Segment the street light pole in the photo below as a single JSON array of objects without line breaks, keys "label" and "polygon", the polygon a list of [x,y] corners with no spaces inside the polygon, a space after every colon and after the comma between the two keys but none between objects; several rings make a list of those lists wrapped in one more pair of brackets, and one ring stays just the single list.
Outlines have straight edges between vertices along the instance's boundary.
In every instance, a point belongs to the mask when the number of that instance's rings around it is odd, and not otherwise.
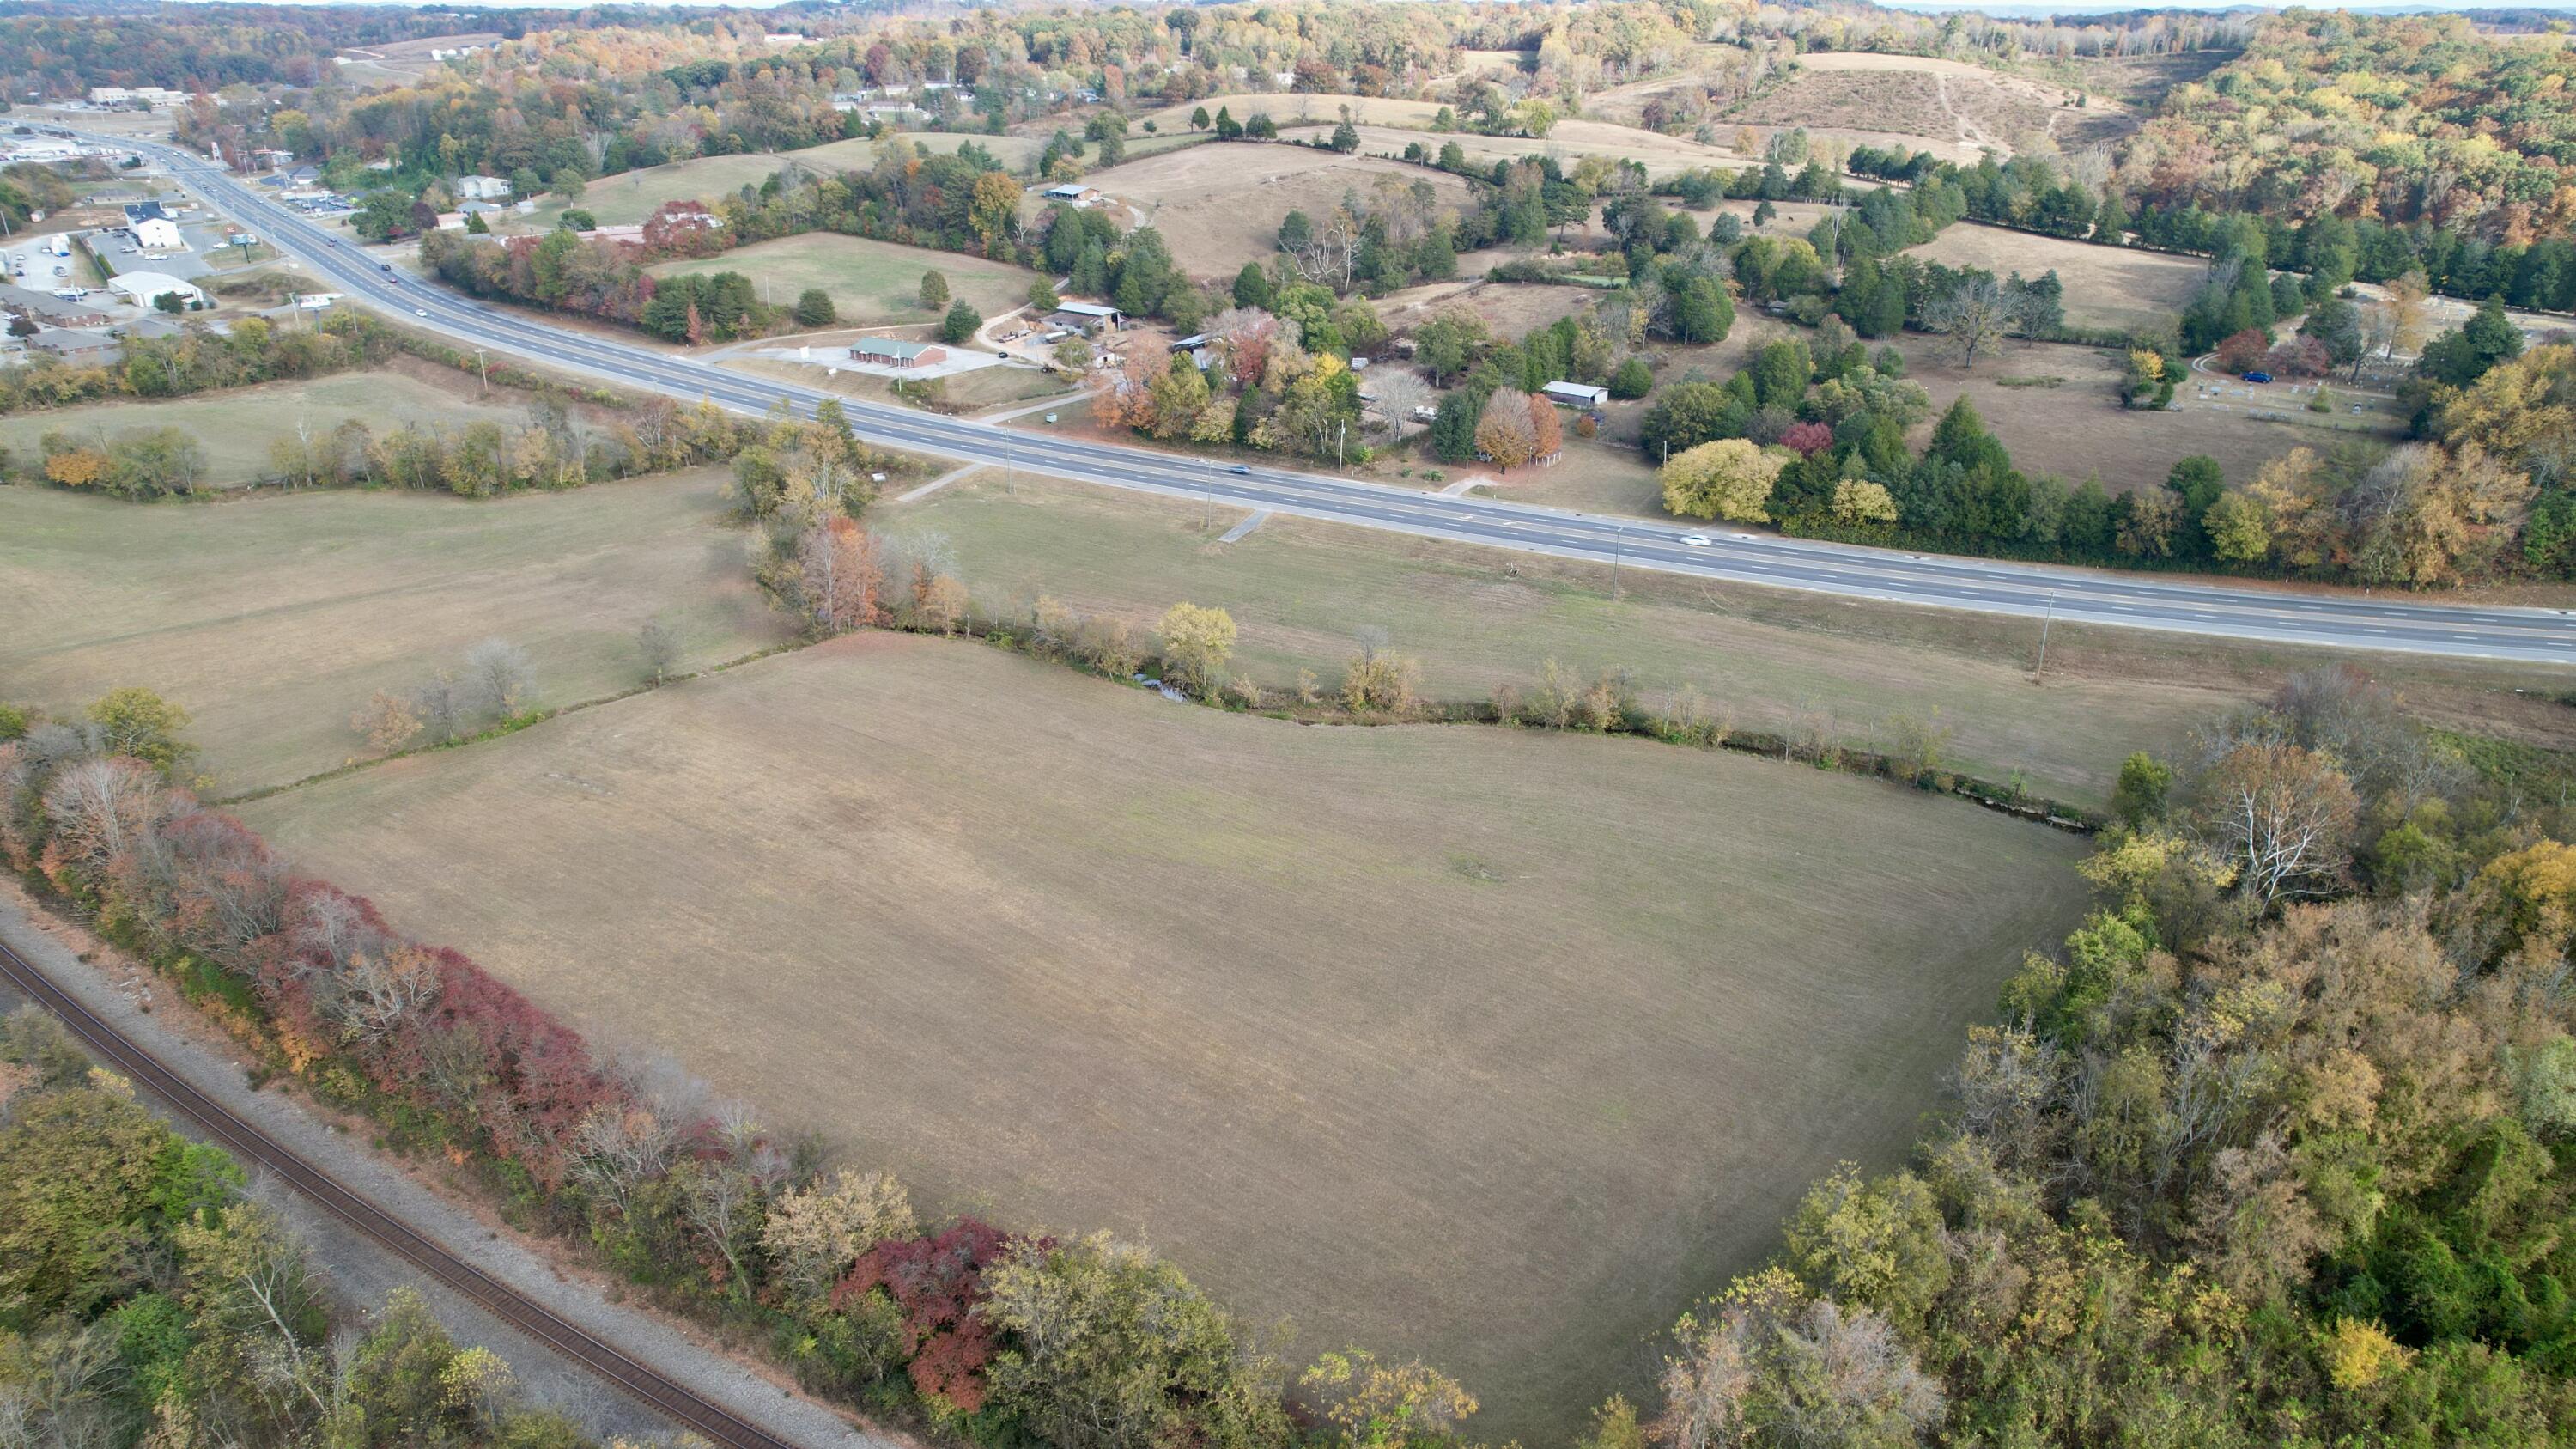
[{"label": "street light pole", "polygon": [[480,369],[483,392],[488,395],[489,386],[488,367],[488,361],[485,348],[477,347],[475,351]]},{"label": "street light pole", "polygon": [[2039,648],[2038,663],[2034,675],[2034,683],[2041,682],[2044,676],[2046,650],[2050,629],[2053,623],[2054,592],[2045,596],[2046,611],[2044,615],[2043,632]]}]

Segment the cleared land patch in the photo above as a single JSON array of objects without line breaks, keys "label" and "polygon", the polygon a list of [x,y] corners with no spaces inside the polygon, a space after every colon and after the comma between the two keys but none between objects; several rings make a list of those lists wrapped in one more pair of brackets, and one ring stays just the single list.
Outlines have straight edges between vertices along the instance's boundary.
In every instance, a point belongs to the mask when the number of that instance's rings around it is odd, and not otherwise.
[{"label": "cleared land patch", "polygon": [[[2222,380],[2192,373],[2176,393],[2181,411],[2128,411],[2117,402],[2122,369],[2106,351],[2067,345],[2007,343],[1966,374],[1942,361],[1937,340],[1910,333],[1892,340],[1909,358],[1909,374],[1932,399],[1934,416],[1965,394],[2025,473],[2053,473],[2076,482],[2097,474],[2111,491],[2160,487],[2177,461],[2200,454],[2219,460],[2230,483],[2248,483],[2266,462],[2301,445],[2324,452],[2344,443],[2385,445],[2401,438],[2404,420],[2378,401],[2346,397],[2324,416],[2306,411],[2310,395],[2284,383],[2262,388],[2226,379],[2231,395],[2214,402],[2198,396],[2198,384]],[[1917,444],[1929,437],[1931,421],[1917,428]],[[2365,413],[2351,412],[2354,401],[2364,401]]]},{"label": "cleared land patch", "polygon": [[1910,138],[1948,159],[1973,161],[1976,150],[1991,146],[2006,155],[2042,140],[2066,149],[2114,139],[2134,129],[2134,121],[2116,102],[2079,93],[2067,87],[1999,73],[1962,62],[1848,51],[1800,57],[1799,71],[1727,115],[1726,120],[1776,127],[1807,126],[1811,133],[1871,133]]},{"label": "cleared land patch", "polygon": [[69,713],[114,686],[147,685],[188,709],[218,788],[228,793],[304,777],[364,751],[348,720],[374,689],[409,689],[489,636],[527,647],[536,665],[536,704],[560,704],[632,687],[643,673],[633,638],[647,618],[666,617],[685,645],[684,668],[697,668],[783,640],[789,631],[765,608],[747,574],[745,534],[716,526],[724,508],[721,472],[699,471],[482,502],[366,491],[274,496],[223,505],[135,505],[32,486],[0,491],[0,694]]},{"label": "cleared land patch", "polygon": [[1963,221],[1911,253],[1954,267],[1978,266],[2001,278],[2015,271],[2030,279],[2055,269],[2064,285],[2064,305],[2069,324],[2091,328],[2139,328],[2171,322],[2190,302],[2208,272],[2207,264],[2197,259],[2043,236]]},{"label": "cleared land patch", "polygon": [[953,297],[963,297],[987,318],[1025,302],[1034,273],[1002,262],[834,233],[808,233],[742,247],[709,259],[664,262],[647,269],[656,277],[738,271],[765,287],[776,305],[789,306],[805,288],[820,287],[834,298],[841,322],[862,325],[902,322],[934,323],[940,314],[920,306],[919,291],[924,272],[936,270],[946,277]]},{"label": "cleared land patch", "polygon": [[1162,234],[1178,266],[1196,277],[1230,277],[1247,261],[1266,259],[1275,252],[1278,225],[1292,209],[1318,219],[1328,215],[1348,191],[1368,196],[1383,178],[1432,184],[1442,206],[1462,207],[1471,197],[1465,181],[1420,167],[1304,147],[1231,144],[1197,146],[1091,173],[1083,180],[1115,199],[1138,206]]},{"label": "cleared land patch", "polygon": [[1607,293],[1584,287],[1513,283],[1492,283],[1478,277],[1431,283],[1390,293],[1373,304],[1392,331],[1403,331],[1417,327],[1452,309],[1475,314],[1498,336],[1516,339],[1569,315],[1585,313]]},{"label": "cleared land patch", "polygon": [[401,927],[458,945],[541,1002],[616,1039],[661,1046],[781,1127],[814,1126],[907,1174],[936,1202],[977,1204],[1013,1224],[1141,1233],[1258,1320],[1292,1314],[1302,1354],[1354,1342],[1447,1365],[1488,1405],[1485,1433],[1558,1440],[1609,1381],[1636,1389],[1653,1368],[1652,1338],[1691,1297],[1755,1261],[1806,1182],[1839,1160],[1895,1161],[1942,1071],[2025,947],[2055,940],[2078,910],[2074,838],[1884,784],[1643,743],[1472,728],[1316,729],[1201,710],[974,645],[865,635],[582,713],[470,750],[422,757],[259,802],[246,813],[289,854],[374,897]]},{"label": "cleared land patch", "polygon": [[1453,140],[1469,160],[1489,169],[1496,160],[1513,161],[1532,156],[1552,156],[1568,167],[1586,154],[1637,160],[1657,179],[1701,166],[1733,171],[1746,165],[1747,159],[1725,146],[1700,144],[1690,139],[1594,120],[1558,121],[1546,138],[1491,136],[1468,133],[1431,133],[1420,127],[1405,128],[1377,125],[1357,126],[1364,153],[1400,156],[1408,144],[1420,144],[1435,157]]},{"label": "cleared land patch", "polygon": [[94,445],[125,432],[175,427],[194,437],[208,453],[207,484],[233,488],[274,478],[271,450],[276,441],[293,436],[301,423],[319,437],[352,419],[363,422],[379,436],[411,423],[446,433],[474,421],[518,422],[527,416],[508,391],[494,392],[488,402],[469,380],[432,382],[402,371],[344,373],[306,381],[284,382],[184,398],[103,403],[0,417],[0,442],[23,467],[33,465],[45,434],[60,431]]}]

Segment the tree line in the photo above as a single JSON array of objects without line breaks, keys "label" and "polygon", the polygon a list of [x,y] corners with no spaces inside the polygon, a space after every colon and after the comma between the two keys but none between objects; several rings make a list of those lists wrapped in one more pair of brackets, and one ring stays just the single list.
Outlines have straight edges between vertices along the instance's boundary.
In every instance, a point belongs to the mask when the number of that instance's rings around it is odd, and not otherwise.
[{"label": "tree line", "polygon": [[0,1420],[15,1443],[58,1445],[248,1443],[366,1449],[382,1446],[510,1445],[518,1449],[588,1449],[597,1442],[566,1414],[530,1404],[506,1361],[486,1348],[458,1346],[414,1290],[396,1289],[376,1313],[359,1321],[334,1310],[328,1277],[285,1223],[250,1195],[244,1166],[220,1148],[188,1141],[138,1101],[131,1083],[91,1064],[56,1020],[30,1004],[0,1023]]}]

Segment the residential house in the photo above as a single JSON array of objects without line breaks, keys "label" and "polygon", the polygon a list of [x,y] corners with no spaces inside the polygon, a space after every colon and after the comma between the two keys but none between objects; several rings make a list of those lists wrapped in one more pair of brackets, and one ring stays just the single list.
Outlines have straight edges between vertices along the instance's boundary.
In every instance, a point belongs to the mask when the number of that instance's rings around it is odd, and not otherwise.
[{"label": "residential house", "polygon": [[454,189],[455,193],[461,200],[498,201],[509,199],[513,193],[512,183],[506,178],[486,175],[465,175],[457,178]]}]

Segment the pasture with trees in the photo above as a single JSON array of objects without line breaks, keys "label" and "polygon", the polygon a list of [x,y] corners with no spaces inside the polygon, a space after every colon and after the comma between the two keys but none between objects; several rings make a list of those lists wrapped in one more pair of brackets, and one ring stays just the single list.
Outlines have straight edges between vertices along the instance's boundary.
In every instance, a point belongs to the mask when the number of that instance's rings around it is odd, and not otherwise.
[{"label": "pasture with trees", "polygon": [[[986,1449],[2522,1444],[2576,1441],[2576,1009],[2573,681],[2563,669],[2390,655],[2367,670],[2313,650],[1839,598],[1223,507],[1225,460],[1350,473],[1427,515],[1444,489],[1881,547],[2557,607],[2576,573],[2576,206],[2564,36],[2521,12],[1937,16],[1851,6],[1283,4],[536,15],[458,38],[434,15],[148,6],[123,28],[43,10],[0,17],[22,140],[96,86],[169,86],[183,107],[78,113],[352,199],[351,238],[416,248],[428,284],[804,378],[755,339],[887,327],[959,347],[1080,298],[1124,316],[1023,350],[1089,382],[1069,431],[1204,453],[1205,497],[1163,497],[893,456],[838,402],[756,418],[537,377],[497,360],[489,393],[456,350],[345,308],[279,325],[273,269],[105,366],[44,355],[1,372],[0,861],[223,1023],[238,1057],[466,1183],[565,1256],[895,1433]],[[0,1439],[75,1445],[587,1443],[407,1297],[352,1325],[222,1155],[188,1145],[28,1017],[0,1025]],[[91,157],[0,165],[0,223],[98,229],[152,168]],[[900,389],[958,412],[1064,385],[1028,367]]]}]

